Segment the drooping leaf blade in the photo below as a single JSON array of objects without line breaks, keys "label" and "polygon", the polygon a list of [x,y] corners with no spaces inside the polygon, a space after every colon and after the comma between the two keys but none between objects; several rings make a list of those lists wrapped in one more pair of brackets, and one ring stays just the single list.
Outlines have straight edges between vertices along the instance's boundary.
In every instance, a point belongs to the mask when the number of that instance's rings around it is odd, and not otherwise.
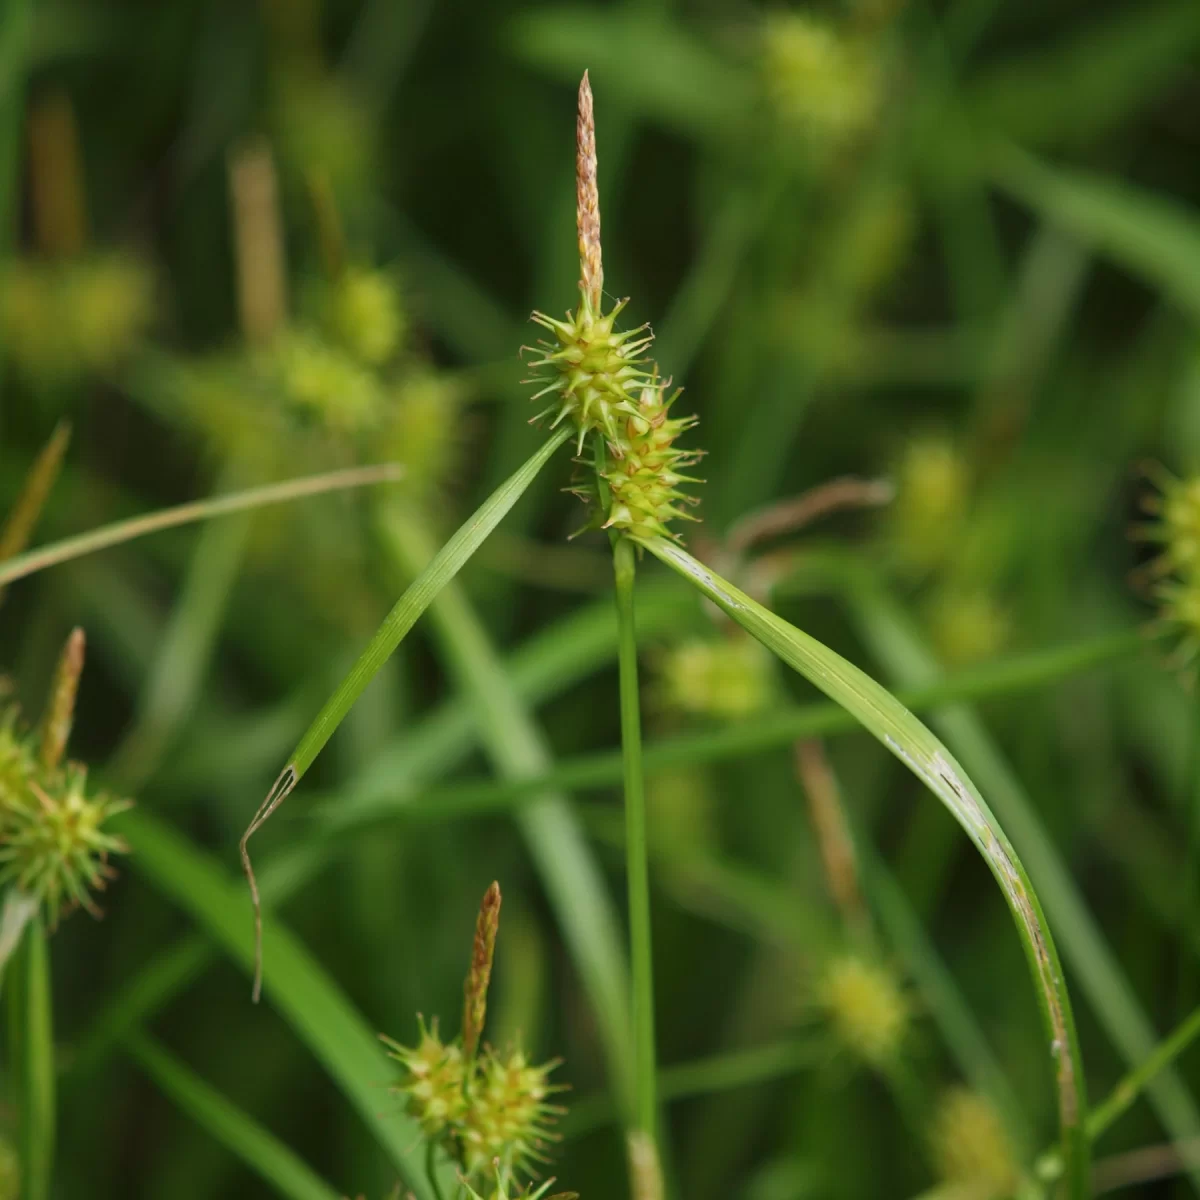
[{"label": "drooping leaf blade", "polygon": [[1082,1064],[1072,1011],[1057,951],[1034,890],[1007,837],[975,786],[940,741],[882,686],[832,650],[810,637],[710,570],[682,548],[663,539],[647,539],[641,545],[682,576],[783,661],[844,707],[941,800],[980,852],[997,881],[1017,925],[1034,980],[1054,1062],[1063,1153],[1071,1196],[1089,1195],[1088,1145],[1085,1131],[1086,1101]]}]

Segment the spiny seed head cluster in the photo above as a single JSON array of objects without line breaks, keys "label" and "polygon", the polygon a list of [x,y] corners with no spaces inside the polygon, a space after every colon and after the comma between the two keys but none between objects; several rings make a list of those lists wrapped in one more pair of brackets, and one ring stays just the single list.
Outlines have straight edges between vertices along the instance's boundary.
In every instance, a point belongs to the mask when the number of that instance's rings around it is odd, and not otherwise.
[{"label": "spiny seed head cluster", "polygon": [[1160,623],[1178,635],[1179,641],[1174,658],[1175,664],[1191,671],[1200,652],[1200,475],[1179,479],[1160,467],[1150,466],[1147,471],[1159,490],[1143,498],[1142,509],[1153,519],[1135,526],[1132,532],[1135,539],[1156,545],[1160,551],[1140,573],[1150,581],[1152,593],[1159,606]]},{"label": "spiny seed head cluster", "polygon": [[518,1047],[501,1053],[486,1045],[468,1062],[459,1041],[442,1042],[435,1022],[426,1027],[422,1021],[420,1042],[410,1048],[384,1037],[390,1056],[405,1068],[405,1077],[393,1090],[407,1099],[407,1111],[417,1120],[426,1138],[444,1144],[469,1178],[483,1178],[497,1158],[514,1170],[525,1171],[545,1160],[545,1146],[558,1138],[549,1127],[563,1110],[549,1099],[563,1088],[551,1084],[548,1077],[558,1062],[533,1065]]},{"label": "spiny seed head cluster", "polygon": [[102,890],[115,873],[108,862],[111,854],[129,852],[125,841],[104,831],[107,820],[130,807],[132,802],[103,793],[88,794],[86,768],[73,762],[61,767],[45,767],[37,759],[29,739],[19,733],[15,708],[0,717],[0,885],[14,885],[42,905],[50,928],[56,927],[62,915],[80,906],[96,917],[100,914],[91,893]]},{"label": "spiny seed head cluster", "polygon": [[535,420],[550,416],[552,429],[569,419],[575,428],[577,461],[592,468],[586,483],[576,491],[588,503],[597,505],[594,525],[618,530],[638,539],[675,536],[668,527],[672,520],[690,517],[683,506],[696,503],[679,489],[681,484],[696,481],[682,472],[700,457],[673,445],[680,434],[695,424],[695,417],[673,418],[669,413],[681,390],[669,393],[670,381],[660,379],[658,367],[644,356],[654,337],[647,325],[621,332],[615,322],[628,300],[620,300],[607,314],[603,312],[603,278],[593,100],[586,72],[579,90],[576,167],[577,227],[580,258],[580,305],[562,321],[537,311],[531,318],[552,336],[529,349],[534,378],[527,381],[543,385],[533,399],[553,398]]},{"label": "spiny seed head cluster", "polygon": [[411,1049],[383,1036],[391,1057],[403,1065],[405,1077],[393,1090],[406,1098],[409,1113],[416,1118],[426,1139],[442,1146],[458,1165],[465,1178],[485,1185],[495,1168],[496,1196],[505,1197],[512,1171],[529,1173],[537,1162],[545,1162],[544,1148],[558,1137],[549,1128],[563,1110],[550,1099],[564,1088],[551,1084],[548,1078],[558,1062],[532,1065],[518,1045],[501,1053],[481,1042],[501,905],[500,887],[494,882],[484,895],[476,925],[470,966],[464,986],[463,1035],[450,1042],[441,1041],[436,1020],[428,1026],[420,1020],[420,1041]]},{"label": "spiny seed head cluster", "polygon": [[817,997],[828,1016],[833,1030],[846,1049],[872,1067],[879,1068],[894,1060],[900,1049],[909,1026],[911,1011],[909,1001],[895,975],[884,966],[854,954],[836,958],[827,965],[817,985]]},{"label": "spiny seed head cluster", "polygon": [[401,1063],[406,1073],[404,1081],[393,1090],[407,1097],[407,1111],[416,1119],[427,1138],[436,1139],[460,1124],[465,1114],[466,1102],[464,1089],[465,1069],[462,1048],[455,1042],[443,1043],[439,1036],[436,1018],[428,1028],[420,1017],[420,1038],[417,1046],[410,1048],[381,1035],[382,1039],[389,1048],[389,1056]]},{"label": "spiny seed head cluster", "polygon": [[946,1194],[959,1200],[1001,1200],[1016,1193],[1020,1183],[1020,1169],[1002,1122],[994,1108],[984,1097],[965,1088],[955,1087],[946,1092],[937,1105],[931,1124],[929,1140],[938,1173],[947,1187]]}]

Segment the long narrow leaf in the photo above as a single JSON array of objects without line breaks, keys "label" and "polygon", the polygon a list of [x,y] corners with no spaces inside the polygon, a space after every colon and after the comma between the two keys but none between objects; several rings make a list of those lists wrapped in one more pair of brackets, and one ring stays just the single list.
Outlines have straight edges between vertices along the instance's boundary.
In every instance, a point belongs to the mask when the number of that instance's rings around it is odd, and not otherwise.
[{"label": "long narrow leaf", "polygon": [[127,1050],[164,1093],[171,1097],[179,1107],[254,1171],[278,1194],[291,1200],[339,1200],[339,1195],[286,1146],[157,1043],[145,1035],[129,1035],[125,1040]]},{"label": "long narrow leaf", "polygon": [[331,491],[398,480],[403,470],[394,463],[332,472],[265,486],[185,504],[121,521],[35,549],[0,562],[0,587],[49,567],[162,530],[234,513]]},{"label": "long narrow leaf", "polygon": [[[299,940],[277,921],[268,921],[273,951],[264,980],[266,996],[338,1085],[387,1152],[418,1200],[433,1200],[422,1162],[419,1131],[397,1103],[390,1102],[381,1085],[388,1079],[388,1066],[375,1034]],[[115,823],[132,846],[131,865],[161,893],[179,905],[242,969],[254,969],[256,944],[245,920],[243,892],[212,862],[172,830],[142,810],[123,814]]]},{"label": "long narrow leaf", "polygon": [[[620,939],[618,917],[601,874],[567,798],[561,791],[543,790],[516,817],[594,1009],[622,1113],[631,1116],[634,1076],[628,1009],[629,983]],[[475,711],[480,739],[500,775],[514,780],[542,774],[553,765],[545,737],[526,709],[462,591],[450,584],[443,590],[430,614],[456,679]],[[381,516],[381,530],[391,551],[410,571],[419,569],[432,550],[424,530],[404,511],[391,505]]]},{"label": "long narrow leaf", "polygon": [[247,842],[289,795],[368,684],[446,583],[453,578],[524,492],[554,452],[570,438],[570,428],[565,424],[484,502],[452,536],[398,600],[348,674],[309,727],[243,835],[240,846],[243,868],[250,886],[255,915],[256,943],[255,1000],[260,993],[262,970],[261,906]]},{"label": "long narrow leaf", "polygon": [[1029,961],[1050,1042],[1055,1071],[1063,1154],[1072,1196],[1088,1195],[1088,1145],[1084,1130],[1086,1107],[1083,1071],[1071,1007],[1057,953],[1037,896],[1012,846],[977,789],[940,741],[884,688],[833,651],[808,636],[718,576],[678,546],[659,538],[645,541],[645,548],[683,576],[782,660],[847,709],[942,801],[976,846],[995,877],[1012,912]]}]

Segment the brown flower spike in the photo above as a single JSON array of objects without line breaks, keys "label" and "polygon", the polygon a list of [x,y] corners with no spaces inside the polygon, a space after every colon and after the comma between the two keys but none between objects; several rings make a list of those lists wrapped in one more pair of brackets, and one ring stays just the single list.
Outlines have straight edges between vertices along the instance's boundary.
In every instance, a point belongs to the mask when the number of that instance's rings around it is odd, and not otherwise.
[{"label": "brown flower spike", "polygon": [[492,967],[502,899],[499,883],[494,881],[483,897],[476,925],[471,963],[464,985],[463,1037],[464,1055],[468,1063],[472,1061],[477,1050],[486,1018],[486,1002]]},{"label": "brown flower spike", "polygon": [[593,98],[588,74],[585,70],[579,88],[577,122],[577,224],[581,287],[595,314],[600,314],[603,285],[600,218]]}]

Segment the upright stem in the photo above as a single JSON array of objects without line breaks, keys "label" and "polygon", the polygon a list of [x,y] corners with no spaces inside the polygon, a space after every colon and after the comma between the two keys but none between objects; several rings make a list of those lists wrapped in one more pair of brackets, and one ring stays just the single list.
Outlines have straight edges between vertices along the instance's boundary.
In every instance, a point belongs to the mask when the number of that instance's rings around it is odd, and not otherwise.
[{"label": "upright stem", "polygon": [[653,971],[645,796],[643,772],[636,640],[634,615],[635,552],[632,543],[624,537],[615,539],[613,548],[618,631],[619,684],[624,775],[626,830],[626,850],[633,1000],[632,1007],[637,1085],[635,1110],[637,1130],[653,1144],[656,1140],[657,1109]]},{"label": "upright stem", "polygon": [[19,1151],[23,1183],[22,1200],[47,1200],[50,1190],[54,1151],[55,1117],[55,1072],[48,945],[41,919],[33,918],[26,927],[22,943],[13,959],[9,992],[9,1035],[8,1056],[17,1095]]}]

